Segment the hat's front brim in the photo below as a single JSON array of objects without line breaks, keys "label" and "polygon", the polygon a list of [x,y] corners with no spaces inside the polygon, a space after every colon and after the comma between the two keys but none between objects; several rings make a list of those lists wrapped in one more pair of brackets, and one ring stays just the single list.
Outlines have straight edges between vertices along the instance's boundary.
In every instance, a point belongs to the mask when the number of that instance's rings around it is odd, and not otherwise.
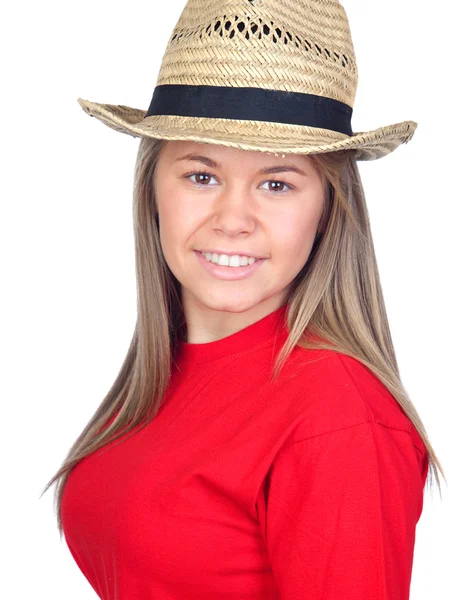
[{"label": "hat's front brim", "polygon": [[355,133],[351,136],[326,129],[262,121],[251,121],[170,115],[157,115],[145,117],[146,111],[125,106],[95,103],[79,98],[78,102],[85,112],[101,121],[114,130],[136,137],[148,137],[169,140],[182,140],[216,144],[247,150],[286,154],[314,154],[344,150],[354,150],[356,160],[375,160],[393,152],[397,147],[411,139],[417,127],[417,123],[412,120],[381,127],[373,131]]}]

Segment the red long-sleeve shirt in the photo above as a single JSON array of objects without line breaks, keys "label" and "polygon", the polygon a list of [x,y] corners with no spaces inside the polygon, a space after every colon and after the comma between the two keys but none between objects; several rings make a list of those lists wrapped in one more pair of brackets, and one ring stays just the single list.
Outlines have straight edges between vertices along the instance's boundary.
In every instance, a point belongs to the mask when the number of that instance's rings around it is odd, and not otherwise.
[{"label": "red long-sleeve shirt", "polygon": [[183,344],[178,359],[180,371],[175,371],[163,407],[153,421],[137,434],[115,442],[85,458],[73,469],[64,490],[61,512],[66,543],[81,570],[101,599],[114,600],[407,600],[409,596],[416,525],[423,507],[423,492],[428,466],[428,454],[414,426],[384,386],[362,363],[336,352],[295,349],[277,383],[267,381],[272,362],[286,337],[285,305],[259,321],[224,339],[204,344]]}]

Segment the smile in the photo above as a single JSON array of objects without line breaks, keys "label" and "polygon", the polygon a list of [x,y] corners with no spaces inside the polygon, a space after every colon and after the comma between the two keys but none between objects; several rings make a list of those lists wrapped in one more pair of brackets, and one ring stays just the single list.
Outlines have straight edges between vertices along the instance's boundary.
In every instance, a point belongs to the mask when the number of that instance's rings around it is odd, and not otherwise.
[{"label": "smile", "polygon": [[[202,267],[211,275],[216,278],[224,280],[237,280],[247,278],[257,271],[267,259],[259,259],[247,258],[248,263],[244,265],[241,264],[237,267],[235,263],[231,266],[219,264],[212,262],[205,257],[203,253],[196,251],[194,251]],[[236,254],[237,259],[240,263],[240,258]]]}]

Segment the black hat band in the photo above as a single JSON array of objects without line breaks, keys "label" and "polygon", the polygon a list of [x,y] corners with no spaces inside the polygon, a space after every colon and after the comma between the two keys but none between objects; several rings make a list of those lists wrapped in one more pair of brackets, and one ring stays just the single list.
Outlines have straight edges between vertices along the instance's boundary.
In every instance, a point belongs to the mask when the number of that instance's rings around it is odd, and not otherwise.
[{"label": "black hat band", "polygon": [[353,110],[350,106],[335,99],[311,94],[259,88],[207,86],[168,84],[155,87],[151,103],[145,117],[160,115],[170,115],[211,118],[262,121],[306,126],[331,130],[352,136],[351,118]]}]

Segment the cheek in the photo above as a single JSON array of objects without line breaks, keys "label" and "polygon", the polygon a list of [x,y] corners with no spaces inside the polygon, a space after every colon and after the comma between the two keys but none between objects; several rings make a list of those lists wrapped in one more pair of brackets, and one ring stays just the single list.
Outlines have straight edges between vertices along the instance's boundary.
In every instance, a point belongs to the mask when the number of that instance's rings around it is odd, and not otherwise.
[{"label": "cheek", "polygon": [[281,227],[277,227],[274,243],[279,260],[303,264],[308,257],[312,248],[315,237],[320,216],[318,210],[312,213],[295,215],[287,219],[282,219]]},{"label": "cheek", "polygon": [[169,259],[175,247],[178,243],[178,237],[181,233],[181,227],[183,222],[182,218],[182,213],[178,209],[180,206],[177,196],[171,191],[170,186],[161,181],[157,185],[156,191],[159,220],[159,227],[161,243],[166,259]]},{"label": "cheek", "polygon": [[159,219],[159,226],[161,242],[166,257],[174,257],[178,251],[184,251],[190,243],[190,238],[196,226],[196,216],[193,209],[189,204],[187,200],[187,195],[173,185],[166,185],[162,184],[158,185],[157,191]]}]

